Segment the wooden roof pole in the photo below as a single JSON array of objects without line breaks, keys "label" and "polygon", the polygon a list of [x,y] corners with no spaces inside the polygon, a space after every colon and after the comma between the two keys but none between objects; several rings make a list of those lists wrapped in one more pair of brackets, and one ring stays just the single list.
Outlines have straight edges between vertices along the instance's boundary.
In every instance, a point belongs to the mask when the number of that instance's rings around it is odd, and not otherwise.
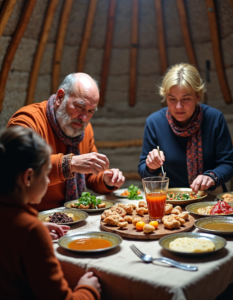
[{"label": "wooden roof pole", "polygon": [[22,37],[29,21],[31,16],[32,12],[37,0],[28,0],[26,4],[21,17],[19,23],[11,41],[6,54],[4,58],[0,75],[0,113],[2,110],[3,102],[8,74],[16,52]]},{"label": "wooden roof pole", "polygon": [[224,99],[226,103],[231,103],[232,101],[231,93],[228,85],[227,80],[224,69],[223,61],[222,56],[220,45],[220,41],[219,36],[217,23],[216,8],[214,2],[214,0],[206,0],[206,2],[208,13],[210,29],[211,38],[212,42],[212,46],[215,64],[219,82],[223,95]]},{"label": "wooden roof pole", "polygon": [[63,48],[64,44],[64,41],[70,13],[73,2],[73,0],[66,0],[63,7],[58,32],[55,49],[54,56],[53,64],[52,81],[52,93],[56,93],[57,89],[59,85],[60,65],[61,61]]},{"label": "wooden roof pole", "polygon": [[109,6],[108,17],[107,28],[105,46],[104,56],[103,60],[101,76],[100,89],[100,98],[99,105],[101,108],[104,104],[106,88],[107,84],[107,80],[110,63],[113,35],[114,31],[115,13],[117,0],[110,0]]},{"label": "wooden roof pole", "polygon": [[191,64],[197,68],[197,63],[194,50],[192,44],[189,26],[188,23],[187,13],[186,10],[184,2],[184,0],[176,0],[178,10],[179,14],[181,27],[184,41],[185,43],[186,50],[188,57],[190,65]]},{"label": "wooden roof pole", "polygon": [[12,13],[17,0],[6,0],[3,6],[3,8],[0,15],[0,37],[1,37],[8,21]]},{"label": "wooden roof pole", "polygon": [[131,39],[130,60],[130,77],[129,98],[129,104],[130,106],[134,106],[136,102],[136,89],[137,69],[137,62],[138,42],[138,30],[139,4],[139,0],[132,0],[132,24]]},{"label": "wooden roof pole", "polygon": [[155,6],[156,18],[156,22],[158,41],[159,58],[160,64],[160,74],[163,75],[164,75],[168,67],[167,57],[167,53],[165,41],[164,21],[163,20],[162,0],[155,0]]},{"label": "wooden roof pole", "polygon": [[230,3],[233,11],[233,0],[230,0]]},{"label": "wooden roof pole", "polygon": [[87,50],[90,38],[93,25],[94,18],[96,9],[97,3],[98,0],[90,0],[88,12],[83,36],[79,52],[78,63],[77,68],[77,72],[83,72],[84,68],[85,61],[86,55]]},{"label": "wooden roof pole", "polygon": [[39,42],[35,56],[32,69],[30,75],[29,84],[28,86],[27,97],[25,105],[28,105],[33,103],[34,101],[34,97],[37,81],[38,76],[41,63],[43,55],[47,41],[54,14],[58,3],[58,0],[51,0],[48,7],[44,23]]}]

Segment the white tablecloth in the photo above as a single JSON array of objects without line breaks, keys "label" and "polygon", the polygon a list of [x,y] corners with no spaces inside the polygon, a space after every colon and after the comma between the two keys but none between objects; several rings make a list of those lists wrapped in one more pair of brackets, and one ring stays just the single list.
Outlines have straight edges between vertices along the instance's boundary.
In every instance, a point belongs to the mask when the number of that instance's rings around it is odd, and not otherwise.
[{"label": "white tablecloth", "polygon": [[[114,250],[93,255],[77,254],[64,250],[55,243],[54,246],[55,253],[61,264],[66,278],[72,288],[75,286],[80,276],[87,270],[93,270],[100,280],[102,288],[102,299],[110,300],[129,299],[139,300],[164,299],[181,300],[185,299],[192,300],[208,300],[215,299],[233,280],[233,237],[226,238],[228,246],[215,254],[210,254],[200,257],[187,257],[174,255],[160,247],[157,240],[151,241],[128,240],[124,239],[121,245]],[[190,272],[167,266],[156,262],[149,264],[144,263],[133,253],[129,247],[131,244],[135,244],[142,252],[150,254],[154,257],[166,256],[181,262],[193,265],[198,266],[198,271],[194,272]],[[90,214],[85,222],[81,222],[71,227],[71,232],[101,231],[100,226],[100,213]],[[129,202],[126,200],[117,198],[113,195],[101,196],[102,199],[112,200],[118,202]],[[208,198],[205,200],[213,200]]]}]

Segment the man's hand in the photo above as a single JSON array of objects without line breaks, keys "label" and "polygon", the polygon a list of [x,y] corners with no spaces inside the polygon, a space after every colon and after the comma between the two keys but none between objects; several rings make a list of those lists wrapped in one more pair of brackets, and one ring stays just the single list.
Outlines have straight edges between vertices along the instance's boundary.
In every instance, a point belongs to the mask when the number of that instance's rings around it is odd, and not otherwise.
[{"label": "man's hand", "polygon": [[195,193],[199,192],[197,191],[199,190],[203,191],[208,189],[209,187],[213,185],[214,187],[215,183],[214,181],[211,177],[203,175],[199,175],[192,183],[190,186]]},{"label": "man's hand", "polygon": [[157,149],[152,149],[154,150],[150,151],[148,155],[146,160],[146,164],[149,169],[150,172],[154,172],[156,169],[160,168],[163,164],[165,160],[165,157],[163,151],[160,151],[160,157]]},{"label": "man's hand", "polygon": [[108,158],[104,155],[99,153],[94,152],[86,154],[73,156],[71,162],[71,172],[75,172],[84,174],[88,174],[93,173],[91,174],[98,175],[100,171],[101,172],[109,168],[109,162]]},{"label": "man's hand", "polygon": [[77,285],[77,286],[82,285],[89,285],[93,287],[99,291],[100,294],[101,290],[101,287],[99,283],[98,278],[95,276],[94,276],[93,272],[88,272],[84,274],[80,279]]},{"label": "man's hand", "polygon": [[43,222],[43,223],[48,229],[50,233],[50,235],[52,239],[53,240],[54,240],[58,239],[66,234],[70,228],[69,226],[63,225],[58,225],[54,223]]},{"label": "man's hand", "polygon": [[103,177],[105,184],[109,186],[115,186],[119,188],[120,187],[124,184],[125,180],[125,177],[124,177],[122,172],[118,169],[111,169],[104,172]]}]

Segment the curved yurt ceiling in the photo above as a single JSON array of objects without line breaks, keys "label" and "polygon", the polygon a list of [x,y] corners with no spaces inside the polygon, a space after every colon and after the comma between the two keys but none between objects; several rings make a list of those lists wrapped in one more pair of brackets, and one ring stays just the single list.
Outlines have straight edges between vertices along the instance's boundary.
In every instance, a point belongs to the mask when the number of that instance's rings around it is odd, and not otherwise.
[{"label": "curved yurt ceiling", "polygon": [[47,100],[51,94],[55,92],[60,82],[70,73],[80,71],[88,73],[99,82],[101,96],[99,109],[93,118],[92,122],[99,151],[108,154],[113,167],[119,167],[126,172],[131,172],[131,178],[135,178],[146,116],[162,107],[157,87],[165,70],[176,63],[187,62],[196,65],[206,85],[207,95],[204,100],[208,105],[217,108],[223,112],[233,136],[233,106],[232,102],[233,96],[233,0],[63,0],[0,0],[0,129],[4,128],[12,114],[21,107],[27,104]]}]

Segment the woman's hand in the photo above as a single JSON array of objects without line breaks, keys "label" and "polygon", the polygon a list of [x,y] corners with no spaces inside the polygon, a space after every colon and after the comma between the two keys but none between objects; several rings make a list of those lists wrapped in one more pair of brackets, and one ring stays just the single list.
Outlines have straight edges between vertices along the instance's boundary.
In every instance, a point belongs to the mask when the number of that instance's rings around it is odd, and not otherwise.
[{"label": "woman's hand", "polygon": [[66,234],[70,228],[69,226],[63,225],[58,225],[54,223],[43,222],[43,223],[48,229],[50,233],[50,235],[52,239],[53,240],[54,240],[58,239]]},{"label": "woman's hand", "polygon": [[197,191],[199,190],[203,191],[208,189],[210,186],[214,186],[215,184],[214,180],[210,177],[205,175],[198,175],[197,177],[190,186],[195,193],[199,192]]},{"label": "woman's hand", "polygon": [[160,168],[163,164],[165,160],[165,157],[163,151],[160,151],[160,157],[157,149],[153,149],[148,155],[146,160],[146,164],[148,168],[151,173],[155,171],[156,169]]},{"label": "woman's hand", "polygon": [[93,272],[88,272],[82,276],[78,282],[77,286],[82,285],[88,285],[93,287],[99,291],[100,293],[101,291],[101,287],[99,283],[98,278],[95,276],[93,276]]}]

